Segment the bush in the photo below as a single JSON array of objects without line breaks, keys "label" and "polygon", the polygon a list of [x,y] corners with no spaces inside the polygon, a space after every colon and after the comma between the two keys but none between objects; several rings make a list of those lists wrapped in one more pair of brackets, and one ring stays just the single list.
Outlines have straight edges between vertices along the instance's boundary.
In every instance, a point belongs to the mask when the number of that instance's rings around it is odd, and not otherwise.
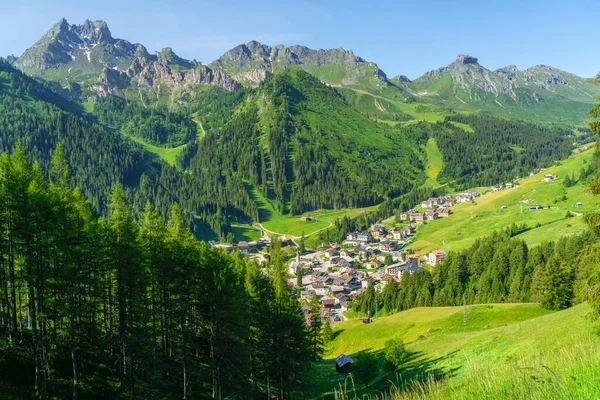
[{"label": "bush", "polygon": [[362,354],[355,358],[355,363],[353,367],[353,371],[358,381],[365,385],[367,385],[377,376],[379,371],[379,367],[376,356],[368,354]]},{"label": "bush", "polygon": [[404,362],[408,357],[408,353],[405,347],[403,340],[400,338],[393,338],[385,342],[384,349],[384,355],[385,359],[389,366],[399,368]]}]

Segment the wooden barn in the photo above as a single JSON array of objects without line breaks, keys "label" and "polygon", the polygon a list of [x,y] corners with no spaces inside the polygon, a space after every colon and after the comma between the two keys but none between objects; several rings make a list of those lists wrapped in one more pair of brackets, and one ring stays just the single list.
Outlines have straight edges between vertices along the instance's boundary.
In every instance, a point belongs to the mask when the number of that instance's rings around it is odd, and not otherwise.
[{"label": "wooden barn", "polygon": [[344,354],[339,355],[335,360],[336,364],[336,371],[339,373],[349,373],[353,364],[354,364],[354,360],[349,356]]}]

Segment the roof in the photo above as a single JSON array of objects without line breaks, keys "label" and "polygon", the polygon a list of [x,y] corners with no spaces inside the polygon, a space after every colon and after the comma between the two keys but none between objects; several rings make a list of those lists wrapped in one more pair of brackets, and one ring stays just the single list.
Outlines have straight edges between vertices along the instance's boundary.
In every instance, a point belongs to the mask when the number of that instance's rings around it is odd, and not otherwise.
[{"label": "roof", "polygon": [[336,358],[335,361],[337,366],[341,368],[342,367],[348,364],[354,364],[354,360],[349,356],[344,354],[342,354]]},{"label": "roof", "polygon": [[323,306],[331,305],[335,305],[335,299],[323,299],[322,302]]},{"label": "roof", "polygon": [[446,255],[446,252],[443,250],[435,250],[431,252],[432,254],[437,255]]}]

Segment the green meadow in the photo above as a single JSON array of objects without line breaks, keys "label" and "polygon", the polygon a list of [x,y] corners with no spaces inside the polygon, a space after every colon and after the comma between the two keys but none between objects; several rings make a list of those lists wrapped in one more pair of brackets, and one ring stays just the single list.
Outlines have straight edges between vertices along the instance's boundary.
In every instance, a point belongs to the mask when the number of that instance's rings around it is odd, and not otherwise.
[{"label": "green meadow", "polygon": [[[357,399],[366,396],[389,399],[419,398],[450,399],[482,398],[493,399],[595,398],[600,391],[600,340],[596,327],[586,317],[590,309],[584,304],[559,312],[550,312],[535,304],[490,304],[467,306],[467,322],[463,321],[463,307],[442,307],[416,308],[374,320],[371,324],[364,324],[358,319],[334,324],[334,338],[326,347],[323,359],[314,363],[310,375],[314,397],[319,399],[332,398],[337,390],[337,399]],[[336,373],[334,359],[341,354],[349,354],[357,364],[371,357],[375,359],[376,369],[368,382],[361,378],[359,369],[349,375]],[[409,357],[398,370],[393,371],[385,368],[382,352],[386,339],[403,338]]]},{"label": "green meadow", "polygon": [[[414,241],[410,247],[421,254],[435,249],[458,250],[468,247],[479,237],[491,234],[493,231],[504,230],[513,223],[520,224],[526,223],[530,229],[518,235],[530,245],[535,245],[547,240],[553,240],[560,236],[576,233],[586,228],[581,214],[598,208],[600,204],[599,199],[590,193],[586,185],[580,184],[567,188],[562,186],[565,175],[577,175],[591,160],[594,149],[589,149],[582,153],[573,155],[556,166],[551,167],[533,176],[519,180],[521,187],[486,193],[474,202],[459,204],[452,208],[453,213],[449,217],[425,223],[417,229]],[[531,204],[548,205],[551,209],[541,210],[530,210],[526,207]],[[557,174],[558,179],[548,182],[542,182],[544,174]],[[566,219],[567,210],[571,212],[575,217]],[[582,202],[582,207],[575,207],[576,202]],[[491,188],[475,188],[481,192]],[[523,205],[523,211],[519,203]]]}]

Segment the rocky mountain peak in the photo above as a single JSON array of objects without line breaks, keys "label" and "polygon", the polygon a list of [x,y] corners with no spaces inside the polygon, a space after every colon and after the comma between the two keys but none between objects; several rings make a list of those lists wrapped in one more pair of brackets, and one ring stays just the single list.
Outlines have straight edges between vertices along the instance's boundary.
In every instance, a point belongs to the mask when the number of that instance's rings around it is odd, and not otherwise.
[{"label": "rocky mountain peak", "polygon": [[111,33],[105,21],[91,21],[86,19],[83,25],[77,26],[76,27],[80,35],[92,43],[107,43],[113,40]]},{"label": "rocky mountain peak", "polygon": [[478,59],[474,57],[467,55],[463,54],[459,54],[457,57],[456,62],[460,64],[466,65],[470,64],[474,64],[478,65]]}]

